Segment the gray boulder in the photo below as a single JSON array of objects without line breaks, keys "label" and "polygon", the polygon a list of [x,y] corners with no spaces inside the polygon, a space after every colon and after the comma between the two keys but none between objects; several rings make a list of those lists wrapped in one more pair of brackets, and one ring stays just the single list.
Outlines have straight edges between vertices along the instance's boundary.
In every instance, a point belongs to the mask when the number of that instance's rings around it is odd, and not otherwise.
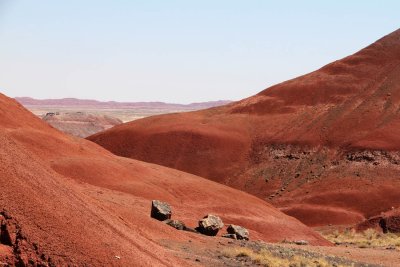
[{"label": "gray boulder", "polygon": [[249,240],[249,231],[245,228],[241,226],[230,224],[227,229],[228,234],[235,235],[237,240]]},{"label": "gray boulder", "polygon": [[172,213],[170,205],[168,203],[157,200],[153,200],[152,202],[151,213],[151,217],[160,221],[164,221],[171,218],[171,215]]},{"label": "gray boulder", "polygon": [[205,235],[212,236],[216,236],[219,230],[223,228],[224,225],[220,217],[210,214],[209,214],[199,221],[199,226],[195,229],[199,232]]}]

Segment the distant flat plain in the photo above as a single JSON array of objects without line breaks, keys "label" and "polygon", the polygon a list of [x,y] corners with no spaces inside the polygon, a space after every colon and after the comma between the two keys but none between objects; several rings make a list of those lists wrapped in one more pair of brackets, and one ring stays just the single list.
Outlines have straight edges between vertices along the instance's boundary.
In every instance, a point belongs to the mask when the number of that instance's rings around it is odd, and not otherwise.
[{"label": "distant flat plain", "polygon": [[62,114],[69,113],[83,112],[88,114],[99,115],[104,115],[112,117],[117,118],[124,122],[128,122],[150,116],[170,113],[191,111],[196,109],[156,109],[158,108],[146,109],[135,108],[125,109],[109,109],[105,108],[83,107],[73,107],[37,106],[24,106],[34,114],[41,118],[48,113],[54,113],[58,112]]},{"label": "distant flat plain", "polygon": [[150,116],[169,113],[193,111],[196,110],[219,106],[232,102],[228,100],[211,101],[187,104],[175,104],[160,102],[113,102],[115,101],[104,102],[93,100],[87,100],[71,98],[57,99],[47,99],[41,100],[28,97],[17,97],[16,100],[37,116],[42,117],[49,113],[54,113],[58,112],[62,114],[69,113],[83,112],[88,114],[99,115],[104,115],[117,118],[124,122],[127,122]]}]

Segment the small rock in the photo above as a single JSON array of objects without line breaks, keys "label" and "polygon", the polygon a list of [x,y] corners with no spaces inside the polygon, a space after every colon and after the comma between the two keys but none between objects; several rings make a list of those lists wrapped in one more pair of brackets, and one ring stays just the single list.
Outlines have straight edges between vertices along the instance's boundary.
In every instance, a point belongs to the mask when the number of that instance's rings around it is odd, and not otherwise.
[{"label": "small rock", "polygon": [[182,230],[194,233],[199,233],[196,231],[197,230],[186,226],[185,229]]},{"label": "small rock", "polygon": [[209,214],[199,221],[199,226],[195,229],[199,232],[205,235],[212,236],[216,236],[219,230],[223,228],[224,225],[220,217],[210,214]]},{"label": "small rock", "polygon": [[249,240],[249,231],[245,228],[241,226],[231,224],[227,229],[227,232],[230,234],[235,234],[238,240]]},{"label": "small rock", "polygon": [[299,240],[292,242],[297,245],[307,245],[310,243],[308,241],[304,240]]},{"label": "small rock", "polygon": [[386,246],[386,250],[396,250],[396,247],[392,245],[387,247]]},{"label": "small rock", "polygon": [[169,204],[165,202],[162,202],[158,200],[154,200],[152,201],[151,216],[153,218],[162,221],[164,221],[171,218],[171,216],[172,212]]},{"label": "small rock", "polygon": [[162,221],[166,224],[178,230],[185,230],[186,228],[185,224],[181,221],[177,220],[168,219],[164,221]]},{"label": "small rock", "polygon": [[222,235],[222,237],[227,238],[235,239],[236,241],[237,237],[236,234],[228,234],[230,233]]}]

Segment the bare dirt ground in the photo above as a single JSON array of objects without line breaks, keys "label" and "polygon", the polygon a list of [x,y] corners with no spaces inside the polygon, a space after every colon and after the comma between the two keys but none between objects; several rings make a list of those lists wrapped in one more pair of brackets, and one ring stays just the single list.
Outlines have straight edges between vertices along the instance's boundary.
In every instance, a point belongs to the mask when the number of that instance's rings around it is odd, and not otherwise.
[{"label": "bare dirt ground", "polygon": [[[266,250],[274,256],[281,259],[294,259],[293,266],[301,266],[298,257],[309,259],[312,265],[315,261],[315,266],[352,266],[356,267],[379,266],[399,266],[400,260],[400,250],[372,249],[363,249],[351,247],[344,247],[338,246],[332,247],[310,246],[309,245],[301,246],[293,244],[275,244],[253,241],[248,242],[223,238],[209,238],[209,241],[190,239],[186,241],[176,242],[164,239],[161,243],[178,257],[182,258],[195,265],[202,266],[265,266],[261,263],[253,260],[249,257],[245,255],[235,255],[230,252],[234,250],[241,251],[242,248],[254,250],[255,251]],[[322,265],[317,265],[318,260]]]}]

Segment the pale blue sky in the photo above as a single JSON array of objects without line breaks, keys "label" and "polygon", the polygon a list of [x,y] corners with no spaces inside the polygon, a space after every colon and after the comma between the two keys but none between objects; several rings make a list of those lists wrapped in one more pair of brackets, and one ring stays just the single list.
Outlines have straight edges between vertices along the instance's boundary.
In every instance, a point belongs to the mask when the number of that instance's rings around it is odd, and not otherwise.
[{"label": "pale blue sky", "polygon": [[232,0],[169,0],[110,0],[106,1],[96,0],[0,0],[0,91],[10,96],[29,96],[39,98],[51,98],[70,97],[124,101],[163,101],[183,103],[223,99],[240,99],[254,94],[269,86],[314,70],[332,61],[353,53],[398,28],[400,24],[400,1],[337,0],[328,1],[294,0],[290,1]]}]

